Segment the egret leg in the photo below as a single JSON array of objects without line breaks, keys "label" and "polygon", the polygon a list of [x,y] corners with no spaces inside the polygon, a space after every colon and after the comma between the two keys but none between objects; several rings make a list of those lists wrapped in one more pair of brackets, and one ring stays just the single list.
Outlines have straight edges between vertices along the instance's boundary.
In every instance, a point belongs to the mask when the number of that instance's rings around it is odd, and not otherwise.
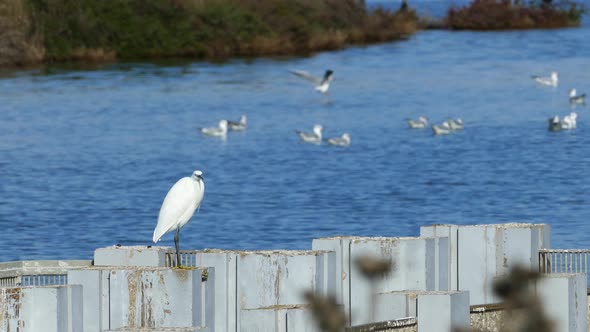
[{"label": "egret leg", "polygon": [[177,267],[181,267],[181,263],[179,251],[179,232],[180,228],[177,228],[175,235],[175,239],[174,237],[175,243],[176,253],[177,259],[177,263],[176,265]]}]

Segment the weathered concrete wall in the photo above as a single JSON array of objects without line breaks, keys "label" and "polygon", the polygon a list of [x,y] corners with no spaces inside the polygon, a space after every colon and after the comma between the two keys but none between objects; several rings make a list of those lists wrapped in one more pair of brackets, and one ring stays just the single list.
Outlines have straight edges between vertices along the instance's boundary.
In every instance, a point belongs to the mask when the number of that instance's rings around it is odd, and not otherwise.
[{"label": "weathered concrete wall", "polygon": [[544,310],[548,317],[554,321],[556,325],[556,331],[563,332],[586,332],[588,328],[588,308],[587,283],[586,274],[578,273],[574,274],[545,274],[537,283],[537,293],[543,304]]},{"label": "weathered concrete wall", "polygon": [[502,306],[495,305],[489,306],[483,305],[481,306],[472,306],[470,316],[471,328],[475,331],[498,332],[503,331],[503,323],[505,315],[505,312]]},{"label": "weathered concrete wall", "polygon": [[0,67],[5,66],[23,65],[40,62],[43,58],[44,54],[44,49],[41,34],[33,31],[31,19],[27,10],[25,0],[4,0],[0,2]]},{"label": "weathered concrete wall", "polygon": [[173,247],[151,246],[123,246],[118,245],[114,246],[106,247],[96,249],[94,253],[94,266],[134,266],[157,267],[166,267],[166,253],[173,251]]},{"label": "weathered concrete wall", "polygon": [[69,285],[67,286],[29,287],[0,288],[0,331],[7,332],[73,332],[82,331],[82,317],[81,313],[82,303],[82,287]]},{"label": "weathered concrete wall", "polygon": [[[335,277],[337,285],[337,300],[345,305],[345,310],[349,313],[350,325],[357,325],[364,324],[372,321],[371,316],[372,299],[374,294],[394,291],[411,290],[438,290],[437,287],[447,291],[449,283],[448,258],[447,254],[448,242],[437,238],[415,237],[388,238],[384,237],[333,237],[327,238],[313,239],[312,248],[316,250],[330,250],[336,252],[336,266]],[[373,283],[366,279],[355,265],[355,261],[365,256],[394,261],[394,270],[383,279]]]},{"label": "weathered concrete wall", "polygon": [[306,305],[279,305],[275,306],[256,309],[251,309],[243,310],[241,314],[241,326],[240,331],[247,332],[315,332],[319,330],[308,306]]},{"label": "weathered concrete wall", "polygon": [[495,278],[508,272],[511,267],[521,265],[534,269],[538,269],[538,250],[542,248],[548,248],[550,240],[550,229],[548,225],[540,224],[509,223],[507,224],[475,225],[434,225],[421,227],[420,232],[422,236],[441,236],[450,238],[449,251],[451,289],[469,291],[471,304],[491,304],[501,301],[493,294],[492,285]]},{"label": "weathered concrete wall", "polygon": [[100,332],[106,329],[167,328],[176,328],[209,327],[213,332],[214,328],[215,290],[214,286],[215,274],[213,268],[196,268],[190,269],[135,267],[96,267],[87,269],[68,271],[68,283],[82,285],[84,294],[83,307],[84,332]]}]

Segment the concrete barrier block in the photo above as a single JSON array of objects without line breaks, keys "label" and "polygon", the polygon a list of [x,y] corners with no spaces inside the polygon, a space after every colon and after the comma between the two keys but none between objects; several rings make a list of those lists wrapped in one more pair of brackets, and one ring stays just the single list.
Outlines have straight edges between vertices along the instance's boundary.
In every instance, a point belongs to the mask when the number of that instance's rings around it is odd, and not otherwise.
[{"label": "concrete barrier block", "polygon": [[320,332],[307,305],[279,305],[270,307],[243,310],[241,317],[241,327],[240,331],[245,332]]},{"label": "concrete barrier block", "polygon": [[433,292],[426,294],[422,294],[417,297],[417,312],[418,330],[421,332],[429,332],[452,331],[457,328],[464,330],[469,330],[470,326],[470,314],[469,293],[460,291],[453,291],[451,292]]},{"label": "concrete barrier block", "polygon": [[517,265],[522,265],[534,269],[538,269],[538,249],[549,247],[550,237],[550,226],[543,224],[517,223],[508,223],[504,224],[474,225],[459,226],[455,225],[441,225],[423,226],[420,230],[421,235],[449,237],[449,258],[450,290],[464,290],[469,291],[472,304],[489,304],[501,301],[493,294],[492,285],[494,279],[509,272],[510,268]]},{"label": "concrete barrier block", "polygon": [[125,267],[96,267],[87,269],[70,271],[68,275],[68,283],[79,283],[82,287],[84,295],[83,314],[87,326],[83,330],[92,332],[110,329],[163,328],[190,328],[202,326],[206,326],[213,330],[215,321],[214,317],[215,299],[214,287],[215,271],[211,268],[177,269],[173,268]]},{"label": "concrete barrier block", "polygon": [[[438,287],[448,288],[449,278],[448,271],[447,250],[448,242],[435,238],[403,237],[397,238],[375,237],[333,237],[331,238],[314,239],[312,246],[316,249],[332,250],[336,251],[337,260],[335,276],[338,280],[337,285],[339,292],[337,298],[341,300],[350,316],[350,325],[357,325],[369,323],[373,320],[371,316],[372,298],[378,293],[407,290],[434,290]],[[395,269],[384,279],[373,284],[364,278],[355,265],[355,260],[364,256],[392,260],[395,264]],[[436,264],[445,266],[441,268]]]},{"label": "concrete barrier block", "polygon": [[201,267],[211,267],[215,269],[215,326],[220,331],[236,331],[237,325],[237,263],[239,251],[231,251],[211,249],[199,251],[193,252],[195,265]]},{"label": "concrete barrier block", "polygon": [[166,252],[174,251],[173,247],[151,246],[112,246],[96,249],[94,255],[94,266],[133,266],[156,267],[166,267]]},{"label": "concrete barrier block", "polygon": [[305,291],[312,290],[320,294],[330,293],[335,286],[329,282],[334,279],[332,273],[325,275],[330,264],[334,265],[335,253],[326,251],[297,251],[282,250],[278,251],[262,251],[242,252],[238,258],[238,301],[240,309],[250,309],[268,307],[275,305],[293,305],[307,303],[303,295]]},{"label": "concrete barrier block", "polygon": [[0,289],[0,330],[6,332],[73,332],[82,331],[83,325],[81,312],[82,302],[82,290],[80,286],[66,285],[68,286],[24,287],[4,288]]},{"label": "concrete barrier block", "polygon": [[417,301],[418,297],[424,294],[431,294],[431,291],[393,291],[395,292],[378,293],[375,298],[375,314],[373,320],[374,322],[396,320],[409,317],[416,317],[417,313]]},{"label": "concrete barrier block", "polygon": [[588,311],[587,282],[586,273],[577,273],[573,274],[545,274],[537,283],[536,288],[537,294],[542,302],[544,310],[547,315],[555,324],[555,330],[562,332],[586,332],[588,328],[588,323],[587,319]]},{"label": "concrete barrier block", "polygon": [[[442,247],[439,253],[440,258],[445,257],[448,262],[447,267],[447,272],[449,280],[449,288],[446,290],[458,290],[457,269],[458,269],[457,252],[458,225],[444,224],[436,224],[438,225],[424,226],[420,226],[420,237],[428,237],[447,238],[446,246],[447,250],[446,255],[442,251]],[[445,289],[440,288],[436,290],[444,291]],[[443,269],[442,265],[438,264]],[[445,245],[444,243],[439,245]]]},{"label": "concrete barrier block", "polygon": [[214,332],[214,331],[207,327],[190,327],[188,328],[156,328],[147,330],[145,329],[140,328],[136,329],[124,329],[110,330],[106,330],[103,332]]},{"label": "concrete barrier block", "polygon": [[[322,295],[335,293],[334,274],[330,271],[330,266],[335,267],[335,253],[328,251],[298,251],[280,250],[278,251],[263,251],[241,252],[237,263],[238,279],[237,297],[238,305],[238,315],[242,314],[246,309],[253,309],[287,305],[299,305],[307,302],[302,294],[310,290]],[[238,324],[242,323],[242,319],[238,317]],[[242,327],[238,325],[238,331],[243,331]]]}]

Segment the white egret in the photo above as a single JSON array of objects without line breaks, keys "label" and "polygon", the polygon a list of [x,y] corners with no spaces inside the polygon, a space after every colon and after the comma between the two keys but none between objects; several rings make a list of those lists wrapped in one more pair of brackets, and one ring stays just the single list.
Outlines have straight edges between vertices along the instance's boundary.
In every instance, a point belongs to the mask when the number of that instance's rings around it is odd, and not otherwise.
[{"label": "white egret", "polygon": [[246,115],[242,115],[239,120],[238,122],[230,121],[229,120],[227,121],[229,129],[235,131],[242,131],[246,129],[247,123]]},{"label": "white egret", "polygon": [[174,239],[175,243],[177,262],[177,266],[180,266],[179,241],[179,231],[191,218],[200,205],[203,199],[205,187],[201,170],[195,170],[191,177],[183,177],[174,184],[167,194],[164,200],[160,210],[157,224],[153,234],[153,239],[154,243],[158,242],[164,234],[172,231],[176,231]]},{"label": "white egret", "polygon": [[296,132],[300,138],[304,141],[309,143],[320,144],[322,139],[322,134],[323,128],[321,125],[317,124],[313,126],[313,131],[314,132],[310,133],[299,131],[297,130]]},{"label": "white egret", "polygon": [[228,121],[226,120],[220,120],[218,126],[219,127],[200,128],[200,131],[204,134],[210,136],[222,137],[226,137],[228,126]]},{"label": "white egret", "polygon": [[314,84],[315,90],[324,94],[327,94],[330,84],[333,78],[333,70],[326,70],[324,74],[323,78],[316,77],[305,71],[295,70],[288,70],[293,74],[297,76],[307,80]]},{"label": "white egret", "polygon": [[558,73],[554,71],[555,72],[552,72],[550,77],[542,77],[534,75],[530,77],[537,82],[543,85],[552,86],[556,87],[558,84]]},{"label": "white egret", "polygon": [[346,133],[345,133],[340,137],[330,138],[326,140],[327,143],[331,145],[337,146],[346,147],[350,146],[351,142],[351,138],[350,134]]},{"label": "white egret", "polygon": [[418,128],[419,129],[424,128],[427,126],[428,120],[425,116],[420,116],[417,120],[409,119],[408,118],[407,122],[410,128],[414,128],[414,129]]}]

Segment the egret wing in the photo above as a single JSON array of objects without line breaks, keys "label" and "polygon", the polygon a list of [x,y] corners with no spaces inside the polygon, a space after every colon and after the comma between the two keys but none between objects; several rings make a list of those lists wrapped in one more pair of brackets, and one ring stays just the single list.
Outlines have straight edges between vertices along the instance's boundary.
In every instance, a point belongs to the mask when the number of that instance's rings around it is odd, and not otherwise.
[{"label": "egret wing", "polygon": [[288,71],[297,76],[307,80],[311,82],[316,85],[320,85],[322,83],[322,79],[314,76],[305,71],[295,70],[290,70]]},{"label": "egret wing", "polygon": [[196,207],[195,204],[194,188],[189,177],[184,177],[175,183],[166,196],[159,213],[158,222],[153,235],[153,241],[157,243],[163,235],[172,230],[176,229],[178,225],[189,219],[192,215]]}]

